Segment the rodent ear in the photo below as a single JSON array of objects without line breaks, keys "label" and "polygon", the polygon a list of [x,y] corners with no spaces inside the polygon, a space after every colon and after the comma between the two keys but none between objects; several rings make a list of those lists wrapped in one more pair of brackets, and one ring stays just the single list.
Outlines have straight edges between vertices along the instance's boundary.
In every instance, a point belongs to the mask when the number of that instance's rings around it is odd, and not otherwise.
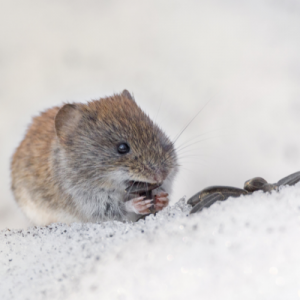
[{"label": "rodent ear", "polygon": [[133,101],[135,101],[134,97],[132,96],[128,90],[124,89],[122,93],[121,92],[121,96],[122,96]]},{"label": "rodent ear", "polygon": [[62,142],[67,142],[68,137],[70,133],[72,133],[75,129],[81,117],[81,115],[76,105],[74,104],[65,104],[58,112],[56,115],[55,120],[55,125],[56,133],[59,138]]}]

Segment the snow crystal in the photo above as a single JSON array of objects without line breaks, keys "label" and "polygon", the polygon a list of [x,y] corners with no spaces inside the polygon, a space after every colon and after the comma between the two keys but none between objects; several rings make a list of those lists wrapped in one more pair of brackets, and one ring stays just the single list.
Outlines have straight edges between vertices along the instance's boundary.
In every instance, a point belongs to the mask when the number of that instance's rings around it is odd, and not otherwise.
[{"label": "snow crystal", "polygon": [[1,242],[0,255],[0,299],[165,299],[298,299],[300,294],[300,185],[292,187],[285,187],[278,193],[266,194],[259,191],[250,196],[244,196],[217,203],[198,214],[189,216],[190,207],[182,200],[154,216],[150,216],[135,223],[108,222],[101,224],[54,224],[44,227],[35,227],[25,230],[5,230],[0,233]]}]

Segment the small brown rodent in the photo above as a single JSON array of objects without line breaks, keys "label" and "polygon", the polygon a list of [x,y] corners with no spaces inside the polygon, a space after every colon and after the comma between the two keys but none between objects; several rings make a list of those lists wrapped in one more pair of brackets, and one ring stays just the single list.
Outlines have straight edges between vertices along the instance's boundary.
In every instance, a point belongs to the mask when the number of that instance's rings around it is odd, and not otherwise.
[{"label": "small brown rodent", "polygon": [[[33,223],[39,225],[44,225],[55,222],[69,223],[74,222],[99,222],[107,220],[135,220],[142,214],[147,214],[152,205],[157,211],[168,205],[168,197],[174,177],[177,171],[177,158],[174,145],[162,131],[139,107],[130,93],[126,89],[122,93],[83,104],[75,103],[49,109],[33,119],[25,137],[13,156],[11,167],[12,183],[12,189],[16,200],[22,210]],[[135,182],[161,185],[153,191],[154,199],[145,199],[138,194],[125,192]]]}]

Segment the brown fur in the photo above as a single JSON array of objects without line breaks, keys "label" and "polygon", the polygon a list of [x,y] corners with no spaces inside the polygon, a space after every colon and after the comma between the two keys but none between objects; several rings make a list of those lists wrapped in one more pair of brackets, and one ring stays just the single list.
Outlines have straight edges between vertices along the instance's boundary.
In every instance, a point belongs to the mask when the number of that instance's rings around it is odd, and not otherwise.
[{"label": "brown fur", "polygon": [[[173,146],[168,138],[137,105],[127,90],[123,93],[84,104],[67,104],[61,107],[52,108],[35,117],[23,140],[13,156],[11,168],[12,180],[12,190],[19,205],[34,223],[41,224],[47,224],[52,222],[93,221],[99,221],[107,219],[124,219],[124,211],[123,207],[124,197],[123,192],[129,180],[153,183],[161,183],[175,174],[177,167],[177,160]],[[130,144],[130,152],[123,156],[117,152],[117,145],[123,142]]]}]

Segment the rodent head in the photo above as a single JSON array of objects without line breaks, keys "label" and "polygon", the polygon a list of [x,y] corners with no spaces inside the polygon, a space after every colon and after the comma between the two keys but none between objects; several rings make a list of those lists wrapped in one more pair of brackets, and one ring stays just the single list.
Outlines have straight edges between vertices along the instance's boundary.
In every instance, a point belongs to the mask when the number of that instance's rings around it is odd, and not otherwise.
[{"label": "rodent head", "polygon": [[64,151],[65,167],[70,171],[68,175],[75,185],[88,180],[94,187],[101,182],[113,185],[117,183],[124,187],[128,181],[139,181],[151,183],[161,183],[170,175],[174,175],[177,168],[177,158],[173,144],[160,128],[142,111],[128,91],[124,90],[122,94],[115,95],[85,104],[66,104],[58,111],[55,121],[55,126],[59,144]]}]

